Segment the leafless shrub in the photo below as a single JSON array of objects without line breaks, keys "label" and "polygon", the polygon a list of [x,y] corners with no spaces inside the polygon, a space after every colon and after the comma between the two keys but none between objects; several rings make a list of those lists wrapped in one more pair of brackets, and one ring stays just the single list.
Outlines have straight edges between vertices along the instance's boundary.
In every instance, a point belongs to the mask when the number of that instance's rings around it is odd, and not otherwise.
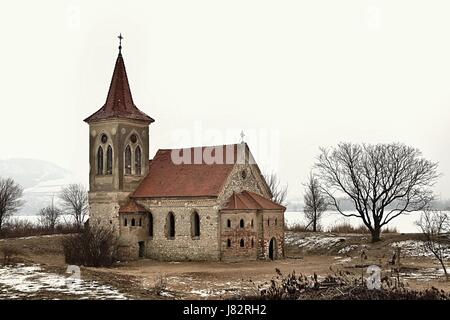
[{"label": "leafless shrub", "polygon": [[17,219],[9,219],[4,226],[1,238],[14,238],[36,236],[48,235],[53,234],[69,234],[79,232],[78,228],[74,224],[68,223],[63,223],[59,224],[53,229],[49,228],[48,226],[44,226],[40,224],[35,224],[29,221]]},{"label": "leafless shrub", "polygon": [[324,279],[320,280],[316,274],[312,276],[307,276],[300,274],[298,277],[294,272],[285,276],[277,269],[277,275],[267,284],[260,286],[260,294],[257,296],[248,296],[243,299],[284,300],[391,300],[450,300],[450,294],[432,287],[423,291],[410,290],[403,282],[387,277],[382,278],[382,284],[380,289],[375,289],[371,290],[361,283],[361,279],[351,275],[349,272],[341,272],[326,276]]},{"label": "leafless shrub", "polygon": [[158,274],[156,277],[155,282],[152,289],[152,292],[157,295],[161,295],[167,288],[167,278],[165,274]]},{"label": "leafless shrub", "polygon": [[[287,232],[288,231],[297,232],[309,232],[311,231],[305,223],[296,223],[286,227]],[[319,224],[317,224],[316,229],[317,231],[321,231],[322,230],[322,226]]]},{"label": "leafless shrub", "polygon": [[110,228],[99,226],[86,228],[79,234],[68,236],[62,241],[66,263],[80,265],[96,267],[109,266],[114,262],[117,252],[118,240],[113,230]]},{"label": "leafless shrub", "polygon": [[[347,222],[346,222],[339,224],[329,227],[327,231],[331,233],[338,233],[359,234],[369,234],[370,232],[368,228],[365,225],[361,224],[357,226],[353,226],[353,225]],[[396,227],[391,227],[387,226],[382,229],[382,233],[398,233],[398,231]]]}]

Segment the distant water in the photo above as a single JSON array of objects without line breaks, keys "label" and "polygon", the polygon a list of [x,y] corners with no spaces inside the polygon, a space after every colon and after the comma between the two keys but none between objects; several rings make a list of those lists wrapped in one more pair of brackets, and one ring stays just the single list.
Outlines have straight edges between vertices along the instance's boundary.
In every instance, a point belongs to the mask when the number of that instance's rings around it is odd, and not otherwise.
[{"label": "distant water", "polygon": [[[403,214],[393,219],[388,225],[390,227],[396,227],[400,233],[416,233],[420,232],[419,228],[415,225],[415,221],[417,221],[420,217],[420,212],[413,212],[408,214]],[[338,212],[332,211],[328,211],[323,214],[321,221],[322,226],[326,229],[334,225],[342,224],[346,222],[350,223],[351,225],[358,226],[363,224],[362,219],[354,217],[345,217]],[[298,223],[305,223],[304,212],[285,212],[285,220],[287,225],[290,225]],[[345,213],[353,213],[357,214],[357,211],[345,211]]]}]

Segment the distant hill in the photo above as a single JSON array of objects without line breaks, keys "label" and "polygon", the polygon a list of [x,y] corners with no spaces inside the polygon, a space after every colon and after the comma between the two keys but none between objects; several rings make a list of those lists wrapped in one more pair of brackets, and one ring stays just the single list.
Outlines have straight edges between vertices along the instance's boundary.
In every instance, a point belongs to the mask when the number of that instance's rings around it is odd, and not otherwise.
[{"label": "distant hill", "polygon": [[8,177],[12,178],[24,188],[24,198],[25,204],[18,213],[21,215],[34,215],[38,213],[41,208],[51,203],[52,197],[55,194],[55,200],[62,187],[68,184],[82,181],[69,171],[51,162],[35,159],[25,159],[20,158],[16,159],[8,159],[0,160],[0,176],[4,178]]}]

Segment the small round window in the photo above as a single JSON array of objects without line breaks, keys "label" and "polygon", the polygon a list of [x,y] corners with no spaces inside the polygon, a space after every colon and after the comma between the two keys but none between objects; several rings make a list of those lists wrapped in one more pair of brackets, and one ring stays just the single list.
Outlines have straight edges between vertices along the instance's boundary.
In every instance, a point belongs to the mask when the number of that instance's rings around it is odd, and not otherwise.
[{"label": "small round window", "polygon": [[101,141],[102,143],[106,143],[108,140],[108,138],[106,134],[103,134],[101,137]]},{"label": "small round window", "polygon": [[244,180],[247,176],[247,174],[246,170],[242,170],[241,172],[241,176]]},{"label": "small round window", "polygon": [[132,143],[136,143],[137,141],[137,136],[134,134],[132,134],[130,138],[130,139]]}]

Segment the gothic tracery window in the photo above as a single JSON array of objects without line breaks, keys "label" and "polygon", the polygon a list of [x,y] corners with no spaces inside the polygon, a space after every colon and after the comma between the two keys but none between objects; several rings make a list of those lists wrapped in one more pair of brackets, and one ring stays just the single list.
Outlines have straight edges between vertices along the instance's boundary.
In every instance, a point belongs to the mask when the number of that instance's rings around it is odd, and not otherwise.
[{"label": "gothic tracery window", "polygon": [[125,150],[125,174],[131,174],[131,149],[129,145],[128,144]]},{"label": "gothic tracery window", "polygon": [[110,146],[108,146],[107,151],[107,159],[106,170],[106,174],[111,175],[112,173],[113,162],[113,158],[112,147]]},{"label": "gothic tracery window", "polygon": [[135,152],[135,174],[137,175],[141,175],[141,150],[140,146],[137,146]]},{"label": "gothic tracery window", "polygon": [[97,152],[97,173],[98,175],[102,175],[103,173],[103,149],[100,145]]}]

